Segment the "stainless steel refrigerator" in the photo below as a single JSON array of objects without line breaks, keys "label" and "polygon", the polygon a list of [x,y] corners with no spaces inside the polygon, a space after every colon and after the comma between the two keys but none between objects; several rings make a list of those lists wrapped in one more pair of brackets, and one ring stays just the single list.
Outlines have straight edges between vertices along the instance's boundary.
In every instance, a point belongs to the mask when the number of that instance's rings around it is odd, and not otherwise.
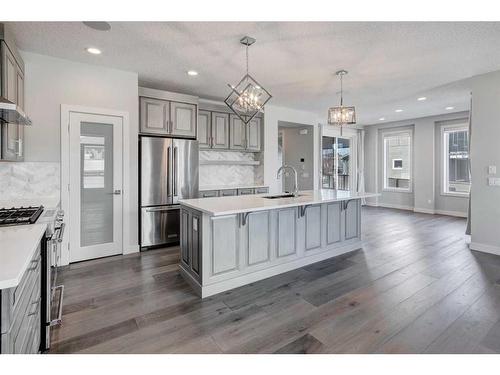
[{"label": "stainless steel refrigerator", "polygon": [[141,219],[140,242],[142,248],[163,245],[178,242],[180,237],[180,207],[178,203],[178,199],[198,198],[198,175],[199,164],[198,141],[158,137],[140,136],[140,191]]}]

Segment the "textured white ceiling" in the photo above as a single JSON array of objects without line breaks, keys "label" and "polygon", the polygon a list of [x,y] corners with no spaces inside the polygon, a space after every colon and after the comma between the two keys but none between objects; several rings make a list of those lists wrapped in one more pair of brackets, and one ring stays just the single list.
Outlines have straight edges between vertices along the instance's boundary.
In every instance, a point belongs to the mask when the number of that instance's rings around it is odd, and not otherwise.
[{"label": "textured white ceiling", "polygon": [[[245,52],[238,39],[247,34],[258,40],[250,49],[250,73],[274,95],[270,103],[314,112],[326,119],[327,107],[338,103],[339,84],[333,73],[342,68],[350,71],[344,82],[344,103],[357,106],[358,124],[378,123],[381,116],[390,121],[443,113],[446,106],[454,106],[456,111],[468,108],[468,89],[446,84],[475,75],[500,69],[500,23],[456,22],[418,22],[400,23],[378,22],[285,22],[187,22],[113,22],[109,32],[94,31],[79,22],[11,22],[19,49],[82,62],[138,72],[141,85],[192,94],[222,100],[228,92],[227,83],[236,83],[244,73]],[[89,46],[96,46],[104,52],[94,57],[83,50]],[[185,72],[190,69],[198,70],[198,77],[188,77]],[[428,100],[421,102],[415,101],[418,96],[427,96]],[[395,113],[395,108],[402,108],[405,112]]]}]

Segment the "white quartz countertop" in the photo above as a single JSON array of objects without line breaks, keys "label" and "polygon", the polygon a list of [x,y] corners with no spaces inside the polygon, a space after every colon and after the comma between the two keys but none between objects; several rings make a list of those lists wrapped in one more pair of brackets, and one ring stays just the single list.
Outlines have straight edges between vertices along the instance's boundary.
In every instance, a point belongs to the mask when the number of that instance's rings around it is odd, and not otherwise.
[{"label": "white quartz countertop", "polygon": [[31,261],[45,232],[46,228],[46,224],[34,224],[32,225],[21,225],[2,227],[0,229],[0,289],[12,288],[17,286]]},{"label": "white quartz countertop", "polygon": [[298,197],[269,199],[264,197],[269,194],[220,197],[180,200],[180,204],[203,212],[212,216],[219,216],[239,213],[259,211],[290,207],[300,206],[355,199],[359,199],[377,196],[380,194],[374,193],[360,193],[348,191],[339,191],[328,189],[323,190],[301,191]]},{"label": "white quartz countertop", "polygon": [[217,185],[208,185],[204,186],[199,186],[199,191],[217,190],[238,189],[258,188],[269,187],[266,185]]}]

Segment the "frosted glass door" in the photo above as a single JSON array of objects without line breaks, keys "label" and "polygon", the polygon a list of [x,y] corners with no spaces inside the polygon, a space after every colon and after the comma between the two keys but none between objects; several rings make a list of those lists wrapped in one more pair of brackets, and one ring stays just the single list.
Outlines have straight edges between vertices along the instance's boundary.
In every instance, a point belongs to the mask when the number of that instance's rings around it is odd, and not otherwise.
[{"label": "frosted glass door", "polygon": [[122,134],[121,119],[114,117],[79,113],[71,115],[70,132],[70,139],[72,152],[71,161],[71,175],[70,198],[72,204],[70,210],[70,221],[71,245],[75,247],[70,250],[70,261],[76,261],[95,258],[117,254],[122,252],[121,240],[122,234],[122,171],[121,138]]}]

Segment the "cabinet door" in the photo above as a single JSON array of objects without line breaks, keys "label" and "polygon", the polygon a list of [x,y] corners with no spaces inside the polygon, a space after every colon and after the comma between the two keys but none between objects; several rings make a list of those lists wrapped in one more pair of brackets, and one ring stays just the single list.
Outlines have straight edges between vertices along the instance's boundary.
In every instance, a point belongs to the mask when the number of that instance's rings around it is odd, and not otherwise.
[{"label": "cabinet door", "polygon": [[354,238],[359,237],[359,214],[360,216],[359,208],[359,204],[360,200],[352,200],[346,202],[346,207],[344,211],[345,213],[345,233],[344,240],[348,240]]},{"label": "cabinet door", "polygon": [[25,110],[24,105],[24,76],[23,72],[19,69],[17,69],[16,72],[16,98],[17,96],[16,102],[19,107],[24,111]]},{"label": "cabinet door", "polygon": [[169,134],[169,102],[161,100],[142,97],[140,99],[140,129],[142,133],[159,134]]},{"label": "cabinet door", "polygon": [[197,110],[197,106],[193,104],[181,103],[175,102],[171,102],[170,107],[170,131],[172,135],[196,138],[196,128]]},{"label": "cabinet door", "polygon": [[248,123],[247,130],[247,149],[250,151],[261,151],[261,118],[254,118]]},{"label": "cabinet door", "polygon": [[[17,64],[13,56],[4,42],[1,43],[2,63],[2,96],[14,103],[18,104],[17,83],[17,75],[18,69]],[[6,124],[2,132],[2,158],[8,160],[18,160],[19,138],[19,125],[15,124]]]},{"label": "cabinet door", "polygon": [[246,150],[246,127],[243,121],[235,115],[230,115],[230,149],[239,150]]},{"label": "cabinet door", "polygon": [[199,110],[198,114],[198,135],[197,137],[200,149],[205,148],[211,148],[211,112]]},{"label": "cabinet door", "polygon": [[212,112],[212,129],[211,127],[212,135],[212,148],[217,149],[229,149],[229,114],[223,113]]}]

